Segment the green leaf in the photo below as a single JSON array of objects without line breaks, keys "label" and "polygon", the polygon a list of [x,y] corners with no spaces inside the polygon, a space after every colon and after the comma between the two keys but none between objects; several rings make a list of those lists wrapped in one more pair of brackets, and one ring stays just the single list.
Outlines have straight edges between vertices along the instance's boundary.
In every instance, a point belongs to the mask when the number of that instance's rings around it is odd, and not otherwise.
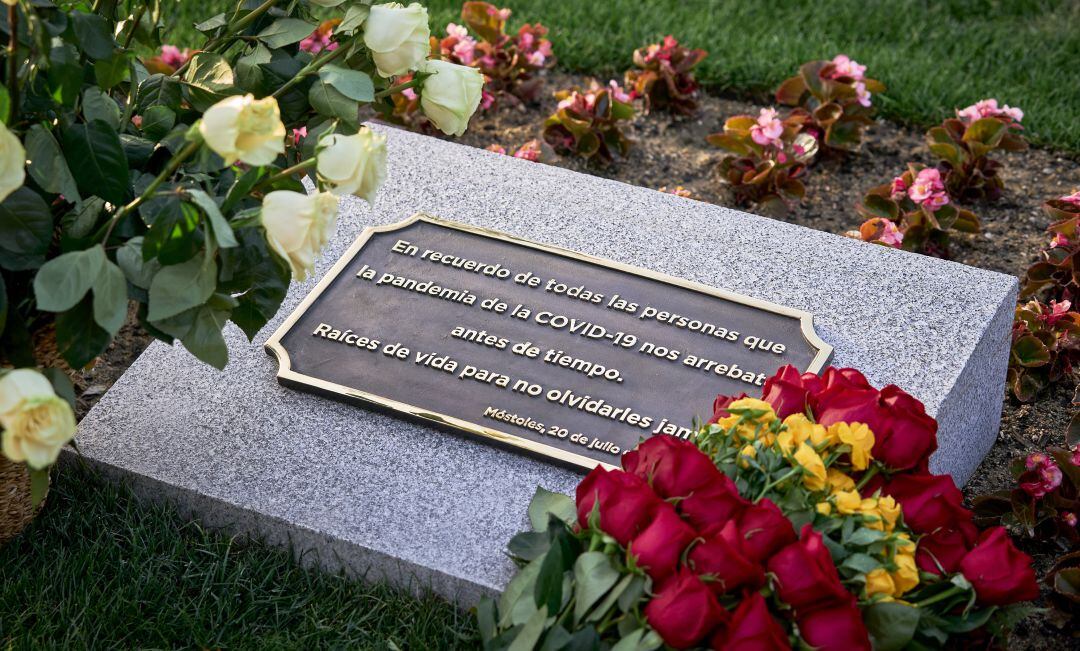
[{"label": "green leaf", "polygon": [[550,491],[538,486],[528,508],[528,516],[534,531],[546,531],[549,523],[549,514],[553,514],[568,523],[573,523],[577,517],[575,504],[568,496]]},{"label": "green leaf", "polygon": [[192,259],[203,247],[205,237],[198,227],[201,222],[201,214],[195,206],[186,202],[172,200],[155,205],[157,211],[149,222],[150,228],[145,236],[143,246],[143,256],[146,261],[155,257],[164,265],[173,265]]},{"label": "green leaf", "polygon": [[481,636],[481,640],[485,642],[494,638],[496,632],[495,609],[495,602],[490,598],[485,596],[481,599],[476,608],[478,628]]},{"label": "green leaf", "polygon": [[[507,546],[508,550],[512,556],[529,561],[533,560],[548,551],[550,544],[549,536],[544,532],[529,531],[525,532],[520,532],[511,538]],[[253,335],[249,334],[249,339],[253,339]]]},{"label": "green leaf", "polygon": [[206,20],[195,25],[195,30],[205,33],[227,25],[228,21],[224,13],[219,13]]},{"label": "green leaf", "polygon": [[357,3],[350,6],[346,11],[341,23],[334,29],[335,33],[342,34],[350,34],[360,27],[366,20],[370,11],[370,7],[366,5]]},{"label": "green leaf", "polygon": [[129,70],[129,61],[128,54],[121,52],[116,52],[111,57],[94,62],[95,79],[98,85],[105,90],[109,90],[118,85],[127,78]]},{"label": "green leaf", "polygon": [[146,111],[149,107],[159,105],[169,107],[175,111],[179,110],[182,99],[182,92],[180,82],[177,78],[157,73],[148,77],[139,84],[137,99],[137,103],[141,110]]},{"label": "green leaf", "polygon": [[55,194],[62,194],[69,202],[76,203],[82,201],[75,180],[64,158],[59,145],[51,132],[41,124],[34,124],[27,132],[25,138],[26,155],[29,161],[28,170],[32,178],[46,191]]},{"label": "green leaf", "polygon": [[374,102],[374,87],[371,78],[363,72],[328,64],[319,70],[320,79],[334,88],[348,98],[360,102]]},{"label": "green leaf", "polygon": [[873,604],[864,610],[864,622],[870,635],[873,647],[877,651],[898,651],[906,646],[913,638],[920,619],[920,614],[918,608],[894,602]]},{"label": "green leaf", "polygon": [[38,309],[53,312],[62,312],[70,309],[80,302],[94,284],[106,260],[104,248],[99,244],[85,250],[68,252],[50,260],[41,267],[34,279],[33,284]]},{"label": "green leaf", "polygon": [[659,647],[662,642],[655,631],[639,628],[624,636],[613,646],[611,647],[611,651],[651,651]]},{"label": "green leaf", "polygon": [[517,623],[524,623],[513,621],[516,604],[520,601],[532,607],[529,614],[536,609],[534,595],[536,580],[546,555],[530,562],[513,577],[504,589],[499,601],[499,611],[500,615],[499,626],[505,628]]},{"label": "green leaf", "polygon": [[143,237],[139,236],[131,239],[124,243],[116,252],[117,263],[122,270],[128,282],[141,289],[148,290],[154,276],[161,268],[161,264],[155,259],[144,261],[142,251]]},{"label": "green leaf", "polygon": [[156,142],[163,138],[172,129],[176,122],[176,113],[170,108],[163,105],[154,105],[145,110],[142,116],[142,123],[141,130],[146,137]]},{"label": "green leaf", "polygon": [[200,208],[207,217],[208,221],[220,247],[225,248],[236,247],[238,243],[230,225],[221,212],[219,207],[212,198],[203,191],[198,189],[188,189],[187,193],[195,205]]},{"label": "green leaf", "polygon": [[637,581],[641,581],[641,576],[632,574],[625,574],[619,581],[608,593],[604,598],[593,610],[587,617],[585,621],[599,621],[613,608],[619,603],[620,599],[626,590],[630,588]]},{"label": "green leaf", "polygon": [[1007,131],[1006,125],[1000,120],[993,118],[981,118],[970,124],[964,132],[963,139],[964,143],[979,143],[988,148],[996,148]]},{"label": "green leaf", "polygon": [[96,195],[115,205],[123,205],[130,194],[130,183],[128,163],[122,147],[118,133],[103,121],[95,120],[85,124],[74,124],[63,133],[64,152],[79,189],[86,196]]},{"label": "green leaf", "polygon": [[230,292],[237,296],[238,305],[233,311],[231,318],[245,333],[251,341],[277,312],[287,293],[291,275],[288,264],[267,247],[265,237],[255,228],[246,228],[238,232],[241,246],[222,251],[222,280],[220,290]]},{"label": "green leaf", "polygon": [[171,317],[153,322],[152,325],[168,335],[180,340],[186,349],[199,359],[219,369],[223,369],[227,362],[227,347],[222,336],[221,331],[228,319],[229,311],[217,309],[209,303],[185,311]]},{"label": "green leaf", "polygon": [[885,197],[874,194],[867,194],[863,201],[864,214],[891,220],[896,220],[899,216],[899,207],[895,202]]},{"label": "green leaf", "polygon": [[532,651],[543,633],[547,617],[548,609],[545,607],[541,607],[532,615],[507,649],[507,651]]},{"label": "green leaf", "polygon": [[300,41],[308,36],[315,30],[315,26],[297,18],[278,18],[255,36],[273,50]]},{"label": "green leaf", "polygon": [[573,566],[573,574],[576,588],[575,593],[576,600],[574,610],[574,618],[576,622],[580,622],[588,612],[590,608],[608,592],[619,580],[619,572],[612,566],[610,558],[604,553],[600,551],[591,551],[579,556]]},{"label": "green leaf", "polygon": [[0,85],[0,122],[7,123],[11,114],[11,99],[6,87]]},{"label": "green leaf", "polygon": [[0,203],[0,267],[12,270],[25,270],[39,267],[45,262],[45,256],[52,239],[53,225],[52,216],[48,206],[38,194],[24,186],[19,188]]},{"label": "green leaf", "polygon": [[868,573],[882,566],[881,562],[873,557],[863,553],[853,553],[842,562],[842,567],[849,568],[861,573]]},{"label": "green leaf", "polygon": [[0,343],[2,343],[2,336],[4,332],[7,321],[9,306],[6,285],[2,274],[0,274]]},{"label": "green leaf", "polygon": [[1050,352],[1044,343],[1036,337],[1029,334],[1018,339],[1012,346],[1012,354],[1015,358],[1018,364],[1025,367],[1040,367],[1050,362]]},{"label": "green leaf", "polygon": [[200,52],[192,57],[190,64],[184,75],[184,81],[189,85],[211,93],[226,93],[231,90],[235,83],[232,69],[225,58],[219,54],[208,52]]},{"label": "green leaf", "polygon": [[76,409],[76,397],[74,387],[70,379],[60,368],[50,367],[42,370],[43,375],[50,381],[56,394],[67,402],[71,407],[73,411]]},{"label": "green leaf", "polygon": [[93,284],[93,303],[94,319],[101,327],[114,336],[120,329],[126,319],[128,300],[126,279],[123,271],[115,264],[106,260]]},{"label": "green leaf", "polygon": [[270,63],[272,56],[271,51],[260,43],[256,43],[252,49],[239,58],[236,63],[236,76],[237,84],[245,90],[252,92],[269,90],[262,87],[263,73],[260,64]]},{"label": "green leaf", "polygon": [[216,287],[217,265],[213,259],[204,260],[203,256],[198,256],[182,263],[164,267],[154,276],[149,289],[149,308],[148,317],[151,322],[161,320],[202,304],[208,300]]},{"label": "green leaf", "polygon": [[81,49],[94,60],[110,59],[116,46],[116,42],[113,38],[108,21],[102,15],[72,11],[69,16],[76,39]]},{"label": "green leaf", "polygon": [[75,47],[67,42],[52,48],[49,54],[49,66],[47,72],[48,87],[52,97],[56,101],[66,107],[74,106],[75,102],[79,95],[83,79],[83,69],[79,62],[79,54]]},{"label": "green leaf", "polygon": [[870,545],[883,539],[887,536],[884,532],[864,527],[863,527],[854,531],[850,537],[844,541],[846,545],[863,546]]},{"label": "green leaf", "polygon": [[61,223],[64,235],[68,238],[79,239],[88,237],[96,226],[104,208],[105,201],[99,197],[92,197],[83,202],[61,218]]},{"label": "green leaf", "polygon": [[90,296],[86,296],[72,309],[59,313],[56,318],[56,337],[58,350],[70,366],[76,369],[84,367],[105,351],[111,339],[109,333],[96,324],[93,315],[92,301]]},{"label": "green leaf", "polygon": [[568,533],[564,529],[553,536],[551,548],[545,555],[536,583],[534,594],[535,603],[538,608],[546,605],[549,611],[556,612],[560,609],[563,596],[564,573],[571,568],[574,562],[573,553],[570,547]]},{"label": "green leaf", "polygon": [[347,97],[324,80],[320,79],[309,88],[308,97],[312,107],[320,114],[327,117],[340,119],[347,124],[354,127],[358,124],[358,103]]},{"label": "green leaf", "polygon": [[30,487],[31,507],[35,509],[46,499],[49,490],[50,478],[49,469],[34,469],[27,466],[28,473],[30,478]]},{"label": "green leaf", "polygon": [[119,105],[105,92],[94,86],[87,86],[82,93],[82,110],[87,121],[100,120],[116,131],[120,128],[121,111]]}]

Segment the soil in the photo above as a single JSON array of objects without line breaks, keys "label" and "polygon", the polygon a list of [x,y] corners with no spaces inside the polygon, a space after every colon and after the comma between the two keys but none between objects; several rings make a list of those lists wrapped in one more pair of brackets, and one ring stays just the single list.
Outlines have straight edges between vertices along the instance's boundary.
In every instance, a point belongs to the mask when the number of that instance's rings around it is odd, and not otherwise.
[{"label": "soil", "polygon": [[[658,113],[637,116],[625,131],[635,143],[627,157],[603,168],[579,159],[559,157],[545,147],[542,162],[650,188],[684,186],[696,200],[735,207],[714,171],[723,153],[704,141],[707,135],[721,130],[725,118],[737,114],[756,114],[762,106],[734,99],[705,95],[697,115],[687,118]],[[1002,155],[1006,185],[1003,197],[997,203],[968,206],[982,219],[982,233],[953,235],[952,260],[1020,277],[1047,241],[1048,220],[1040,208],[1043,201],[1070,193],[1080,187],[1080,161],[1077,156],[1041,149]],[[840,234],[857,227],[861,221],[854,207],[867,189],[888,182],[910,162],[933,163],[924,142],[923,131],[880,120],[868,130],[859,154],[819,161],[808,174],[806,198],[781,219],[799,225]],[[1073,386],[1057,386],[1031,404],[1022,404],[1006,395],[999,439],[964,490],[967,498],[1012,486],[1008,465],[1014,457],[1053,445],[1063,445],[1065,430],[1073,412]],[[536,107],[507,107],[476,117],[460,143],[483,148],[497,143],[510,151],[540,135],[543,119],[555,110],[555,100],[548,94]],[[130,320],[95,366],[71,374],[79,396],[80,419],[151,341]],[[1046,649],[1080,648],[1080,633],[1056,627],[1045,614],[1035,614],[1019,624],[1008,648]],[[1018,538],[1018,546],[1033,556],[1041,577],[1061,552],[1055,548]],[[583,77],[553,73],[546,82],[549,91],[587,84]],[[738,208],[756,212],[753,206]]]}]

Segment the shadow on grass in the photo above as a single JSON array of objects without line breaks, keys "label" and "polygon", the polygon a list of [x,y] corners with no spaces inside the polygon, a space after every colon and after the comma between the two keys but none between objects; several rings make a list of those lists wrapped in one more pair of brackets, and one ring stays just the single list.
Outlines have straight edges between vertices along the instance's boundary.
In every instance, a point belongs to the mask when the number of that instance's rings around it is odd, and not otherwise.
[{"label": "shadow on grass", "polygon": [[288,551],[245,540],[222,537],[180,517],[172,508],[137,502],[128,489],[104,481],[90,471],[70,465],[57,476],[45,510],[20,537],[0,549],[0,648],[184,648],[271,649],[278,648],[447,649],[476,647],[477,637],[472,616],[433,596],[418,599],[386,586],[369,584],[300,567]]}]

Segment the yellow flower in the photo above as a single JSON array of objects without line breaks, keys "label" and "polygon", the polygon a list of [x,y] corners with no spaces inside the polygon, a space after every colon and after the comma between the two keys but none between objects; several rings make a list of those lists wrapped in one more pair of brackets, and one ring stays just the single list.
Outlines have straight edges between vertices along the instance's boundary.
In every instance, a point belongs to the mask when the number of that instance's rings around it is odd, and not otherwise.
[{"label": "yellow flower", "polygon": [[813,448],[803,443],[798,447],[793,456],[796,462],[806,471],[803,476],[804,485],[811,490],[823,490],[826,484],[826,471],[823,460]]},{"label": "yellow flower", "polygon": [[891,531],[895,526],[897,520],[901,513],[901,508],[892,496],[878,497],[877,504],[877,510],[884,520],[886,525],[887,530]]},{"label": "yellow flower", "polygon": [[867,518],[864,522],[864,526],[875,530],[884,531],[884,520],[878,509],[878,500],[875,498],[866,498],[861,501],[859,508],[859,513]]},{"label": "yellow flower", "polygon": [[831,515],[832,509],[831,504],[827,502],[820,502],[815,506],[816,511],[822,515],[827,516]]},{"label": "yellow flower", "polygon": [[838,511],[842,514],[849,515],[858,512],[861,504],[861,498],[857,491],[852,490],[850,491],[839,491],[834,494],[834,501]]},{"label": "yellow flower", "polygon": [[827,481],[834,492],[839,491],[854,491],[856,486],[853,479],[838,469],[830,467],[827,471]]},{"label": "yellow flower", "polygon": [[747,459],[754,459],[756,456],[756,450],[752,445],[748,444],[740,450],[739,466],[743,468],[748,468],[749,466]]},{"label": "yellow flower", "polygon": [[763,434],[762,439],[767,445],[771,445],[774,441],[772,433],[768,431],[770,424],[777,420],[770,404],[759,399],[743,398],[732,403],[727,409],[750,409],[767,412],[755,418],[743,418],[743,415],[735,414],[718,420],[715,424],[725,430],[738,426],[736,432],[738,436],[745,440],[756,440],[759,427]]},{"label": "yellow flower", "polygon": [[851,458],[852,466],[857,470],[863,470],[868,467],[874,442],[874,435],[866,425],[861,423],[837,423],[829,428],[830,435],[834,434],[841,443],[851,446]]},{"label": "yellow flower", "polygon": [[913,554],[898,554],[894,560],[898,569],[890,574],[892,580],[895,586],[893,593],[894,596],[900,596],[917,586],[919,582],[919,575],[914,556]]},{"label": "yellow flower", "polygon": [[885,569],[881,568],[876,568],[866,575],[866,591],[868,598],[876,594],[893,595],[896,589],[893,579]]},{"label": "yellow flower", "polygon": [[817,447],[827,440],[827,432],[824,426],[812,422],[803,414],[797,413],[788,416],[783,422],[789,432],[790,431],[797,445],[809,440],[813,446]]},{"label": "yellow flower", "polygon": [[760,422],[771,422],[777,419],[777,418],[770,403],[760,399],[748,398],[742,398],[731,403],[727,408],[729,411],[734,410],[748,409],[764,411],[767,412],[756,419]]}]

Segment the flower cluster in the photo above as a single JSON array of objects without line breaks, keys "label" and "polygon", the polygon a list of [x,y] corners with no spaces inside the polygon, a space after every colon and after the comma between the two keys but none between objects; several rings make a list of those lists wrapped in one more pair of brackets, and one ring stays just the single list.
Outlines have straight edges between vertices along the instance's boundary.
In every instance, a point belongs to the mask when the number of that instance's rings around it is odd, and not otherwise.
[{"label": "flower cluster", "polygon": [[[539,140],[533,139],[524,143],[513,152],[512,156],[518,158],[534,162],[540,161],[543,153],[542,146]],[[504,147],[496,143],[485,148],[489,151],[505,155],[510,154]]]},{"label": "flower cluster", "polygon": [[890,183],[871,189],[856,209],[866,220],[859,230],[847,234],[855,238],[942,257],[949,257],[949,231],[978,232],[980,224],[975,214],[952,203],[939,170],[911,163],[905,172]]},{"label": "flower cluster", "polygon": [[661,43],[654,43],[634,51],[633,61],[636,68],[625,72],[625,82],[634,97],[643,97],[646,112],[656,109],[684,115],[691,115],[698,109],[697,98],[699,86],[692,70],[707,54],[704,50],[685,48],[673,36],[667,35]]},{"label": "flower cluster", "polygon": [[632,143],[622,132],[620,122],[630,121],[634,116],[634,109],[630,97],[614,79],[606,87],[591,79],[587,89],[574,88],[554,93],[558,102],[556,111],[545,120],[542,134],[545,142],[561,155],[573,154],[603,164],[612,163],[615,155],[626,156]]},{"label": "flower cluster", "polygon": [[343,21],[340,17],[322,22],[308,37],[300,41],[299,46],[300,50],[313,54],[317,54],[323,51],[333,51],[340,45],[333,38],[333,29]]},{"label": "flower cluster", "polygon": [[931,152],[941,159],[938,166],[942,172],[949,195],[961,202],[980,200],[994,201],[1000,197],[1004,184],[1000,171],[1002,164],[988,155],[995,150],[1019,151],[1027,148],[1027,143],[1020,133],[1023,113],[1020,109],[1006,106],[999,108],[996,99],[986,99],[957,112],[957,117],[945,120],[942,124],[929,130],[926,137]]},{"label": "flower cluster", "polygon": [[544,81],[537,73],[554,65],[555,61],[551,43],[546,37],[548,29],[539,23],[522,25],[515,34],[506,34],[506,24],[511,14],[509,9],[500,9],[487,2],[468,1],[463,4],[461,18],[464,25],[449,23],[446,28],[447,36],[438,41],[437,50],[444,60],[480,69],[485,79],[484,100],[482,106],[485,110],[493,107],[498,100],[517,102],[532,102],[538,99]]},{"label": "flower cluster", "polygon": [[860,146],[864,129],[873,123],[872,94],[884,92],[884,86],[879,81],[865,77],[866,67],[841,54],[828,61],[812,61],[800,66],[800,73],[782,82],[774,95],[779,103],[794,107],[805,116],[807,129],[820,138],[825,149],[852,151]]},{"label": "flower cluster", "polygon": [[774,108],[763,108],[758,116],[736,115],[725,121],[723,132],[709,135],[706,141],[729,152],[719,163],[718,171],[723,182],[731,187],[736,203],[741,205],[756,204],[761,211],[781,213],[789,209],[789,204],[802,198],[806,189],[800,179],[804,174],[808,163],[817,154],[818,140],[805,132],[806,115],[794,113],[782,118]]},{"label": "flower cluster", "polygon": [[1016,550],[1001,527],[979,533],[952,479],[927,472],[928,457],[936,447],[936,424],[919,402],[895,386],[875,390],[857,370],[828,368],[821,377],[786,367],[766,382],[762,398],[718,396],[713,420],[690,441],[663,435],[650,438],[623,456],[620,471],[597,467],[578,485],[575,503],[540,490],[529,509],[534,531],[516,535],[509,547],[524,567],[511,582],[499,603],[483,602],[477,611],[484,640],[509,644],[525,635],[524,621],[536,621],[528,639],[535,644],[579,634],[612,646],[694,648],[766,648],[871,649],[871,640],[880,647],[939,646],[995,622],[1007,622],[1015,603],[1038,595],[1030,558]]},{"label": "flower cluster", "polygon": [[1080,360],[1080,313],[1073,311],[1071,301],[1051,301],[1049,306],[1037,300],[1032,300],[1017,307],[1012,332],[1012,342],[1007,380],[1008,386],[1018,400],[1026,402],[1035,398],[1037,394],[1051,384],[1071,375]]},{"label": "flower cluster", "polygon": [[1080,300],[1080,240],[1080,191],[1044,203],[1043,210],[1051,220],[1048,230],[1052,237],[1039,256],[1039,260],[1030,266],[1026,272],[1021,292],[1023,298],[1037,297],[1044,301],[1069,301],[1075,304]]}]

